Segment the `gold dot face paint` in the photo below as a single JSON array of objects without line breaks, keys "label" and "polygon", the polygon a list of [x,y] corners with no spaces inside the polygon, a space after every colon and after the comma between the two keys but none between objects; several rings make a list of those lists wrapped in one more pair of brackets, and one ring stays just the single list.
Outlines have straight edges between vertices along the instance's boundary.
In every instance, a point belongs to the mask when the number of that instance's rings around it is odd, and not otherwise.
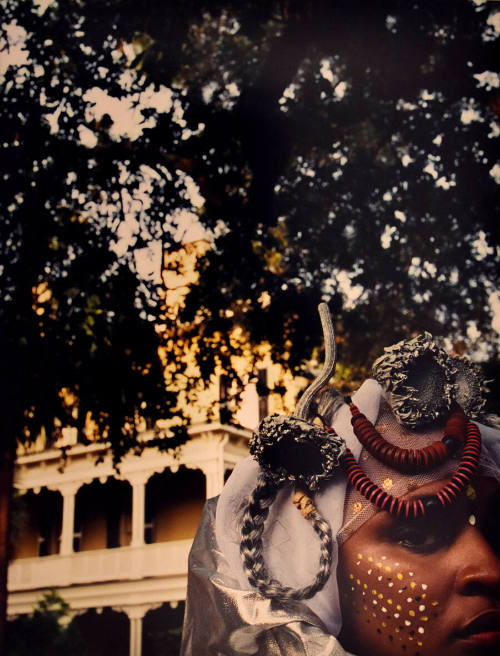
[{"label": "gold dot face paint", "polygon": [[[358,552],[355,556],[355,572],[349,572],[347,580],[356,582],[356,586],[350,585],[343,595],[342,602],[350,606],[355,614],[365,616],[364,622],[377,640],[385,643],[385,654],[404,653],[414,656],[421,656],[420,649],[425,647],[425,639],[426,627],[432,619],[436,620],[439,615],[436,611],[440,603],[436,600],[427,603],[426,598],[428,583],[419,579],[414,571],[398,561],[391,562],[387,555],[381,555],[376,558],[369,554]],[[366,590],[370,596],[368,607],[363,599]],[[398,582],[397,590],[394,597],[394,580]],[[431,616],[428,610],[428,605],[434,611]]]},{"label": "gold dot face paint", "polygon": [[[422,521],[393,517],[383,512],[378,513],[358,529],[341,547],[339,560],[338,577],[343,624],[339,639],[345,649],[360,656],[393,656],[400,653],[409,656],[482,656],[500,653],[500,635],[496,630],[482,631],[479,637],[462,636],[463,629],[485,612],[495,612],[491,596],[479,590],[488,587],[483,584],[474,586],[474,594],[468,594],[475,573],[487,571],[496,589],[500,589],[500,561],[493,533],[487,530],[500,502],[500,485],[492,479],[478,478],[456,506]],[[418,489],[418,498],[434,494],[442,488],[442,481],[436,481]],[[360,586],[353,585],[349,574],[360,581]]]}]

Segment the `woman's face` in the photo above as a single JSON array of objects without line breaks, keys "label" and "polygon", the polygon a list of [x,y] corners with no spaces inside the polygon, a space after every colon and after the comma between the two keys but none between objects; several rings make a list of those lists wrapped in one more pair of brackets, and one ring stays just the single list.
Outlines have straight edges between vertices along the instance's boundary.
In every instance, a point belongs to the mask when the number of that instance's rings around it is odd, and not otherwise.
[{"label": "woman's face", "polygon": [[[343,622],[340,640],[344,648],[360,656],[389,656],[394,654],[413,656],[491,656],[500,654],[500,522],[498,512],[500,497],[500,485],[491,479],[479,478],[469,488],[461,500],[452,507],[420,520],[405,520],[393,518],[387,512],[380,512],[362,526],[341,548],[338,575]],[[405,498],[430,496],[443,486],[443,480],[425,485]]]}]

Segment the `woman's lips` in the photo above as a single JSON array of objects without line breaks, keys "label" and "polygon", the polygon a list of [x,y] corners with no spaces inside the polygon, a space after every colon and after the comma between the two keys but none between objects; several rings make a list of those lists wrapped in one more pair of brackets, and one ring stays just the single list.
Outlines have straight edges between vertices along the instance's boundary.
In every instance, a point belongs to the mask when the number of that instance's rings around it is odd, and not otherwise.
[{"label": "woman's lips", "polygon": [[456,639],[463,640],[467,642],[486,647],[488,646],[497,645],[500,647],[500,610],[492,609],[479,614],[466,623],[464,627],[457,631],[455,635]]}]

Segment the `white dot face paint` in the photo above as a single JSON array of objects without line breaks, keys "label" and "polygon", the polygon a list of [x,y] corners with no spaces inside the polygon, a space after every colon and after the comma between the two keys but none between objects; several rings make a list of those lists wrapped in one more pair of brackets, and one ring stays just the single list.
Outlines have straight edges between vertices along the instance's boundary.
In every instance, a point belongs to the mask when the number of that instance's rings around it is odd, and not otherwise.
[{"label": "white dot face paint", "polygon": [[[441,516],[408,528],[405,522],[380,513],[367,522],[342,545],[339,571],[356,572],[360,579],[368,583],[367,597],[362,599],[357,589],[351,591],[359,604],[359,618],[353,613],[351,600],[343,602],[342,612],[351,610],[352,630],[341,634],[341,643],[347,651],[355,654],[385,656],[459,656],[466,655],[461,647],[450,646],[449,636],[452,632],[452,618],[463,620],[463,612],[468,612],[463,602],[463,609],[450,591],[455,580],[457,559],[443,557],[449,550],[447,542],[443,543]],[[482,514],[475,515],[476,508],[465,500],[463,509],[456,513],[460,526],[453,535],[460,536],[459,529],[471,536],[476,534],[474,530],[481,522]],[[466,563],[474,554],[465,553],[466,541],[462,544],[457,541],[452,548],[464,548],[460,553]],[[494,490],[494,509],[498,507],[498,484]],[[431,546],[423,552],[419,546],[424,542]],[[439,486],[425,488],[433,495]],[[367,604],[369,599],[378,600],[378,604]],[[355,557],[358,551],[363,553],[363,559]],[[363,612],[362,608],[363,600],[369,608]],[[479,655],[482,649],[475,649]]]},{"label": "white dot face paint", "polygon": [[[352,572],[346,575],[349,581],[348,593],[344,593],[344,608],[351,607],[355,617],[361,617],[368,633],[384,645],[384,655],[391,656],[402,654],[409,656],[420,656],[424,630],[423,623],[434,621],[438,614],[432,610],[432,615],[426,616],[426,610],[432,602],[424,602],[428,585],[420,580],[416,569],[406,569],[404,563],[397,563],[379,554],[375,558],[359,552],[352,562]],[[397,589],[400,596],[394,595]],[[399,583],[395,589],[394,582]]]}]

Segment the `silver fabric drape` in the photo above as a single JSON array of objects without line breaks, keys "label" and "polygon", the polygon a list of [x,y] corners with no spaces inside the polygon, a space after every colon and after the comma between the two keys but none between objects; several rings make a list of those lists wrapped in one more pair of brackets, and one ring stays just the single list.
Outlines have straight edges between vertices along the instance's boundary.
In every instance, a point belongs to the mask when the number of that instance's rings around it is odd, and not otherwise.
[{"label": "silver fabric drape", "polygon": [[230,572],[215,540],[214,523],[217,499],[211,499],[206,504],[202,519],[189,556],[188,587],[181,656],[349,656],[334,636],[328,634],[318,617],[300,602],[293,601],[282,603],[264,598],[258,592],[240,589]]}]

